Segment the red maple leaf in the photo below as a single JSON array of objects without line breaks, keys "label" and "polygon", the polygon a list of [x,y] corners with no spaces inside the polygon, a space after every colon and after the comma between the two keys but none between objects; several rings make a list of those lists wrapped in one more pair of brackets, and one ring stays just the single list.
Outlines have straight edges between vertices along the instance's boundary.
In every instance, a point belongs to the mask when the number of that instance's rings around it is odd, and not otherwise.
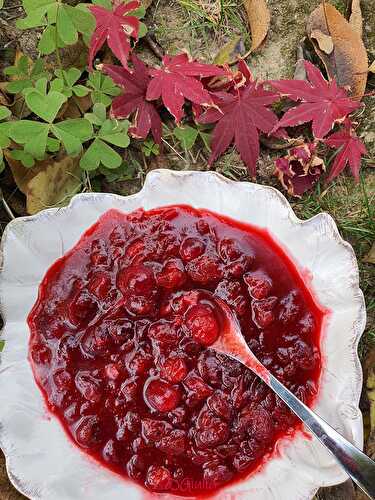
[{"label": "red maple leaf", "polygon": [[278,94],[265,90],[262,84],[249,80],[245,87],[235,90],[234,94],[222,92],[213,94],[215,104],[219,107],[209,109],[199,118],[199,122],[204,124],[217,122],[212,137],[211,144],[212,152],[209,160],[209,164],[213,163],[233,142],[240,154],[241,158],[247,166],[252,177],[256,177],[256,163],[259,156],[259,135],[258,130],[267,133],[271,132],[277,122],[277,116],[265,106],[270,105],[278,99]]},{"label": "red maple leaf", "polygon": [[113,99],[111,113],[114,118],[126,118],[135,112],[135,126],[130,129],[130,132],[136,137],[145,139],[151,130],[155,143],[161,144],[162,124],[158,111],[153,103],[146,101],[146,93],[150,80],[150,70],[142,61],[132,54],[131,58],[134,68],[132,72],[125,68],[113,65],[103,65],[103,71],[111,77],[116,84],[123,88],[124,92],[123,94]]},{"label": "red maple leaf", "polygon": [[186,98],[196,104],[207,106],[212,105],[213,102],[209,92],[205,90],[199,78],[211,76],[217,76],[225,74],[225,70],[214,65],[210,65],[191,60],[186,52],[173,57],[169,56],[163,57],[161,69],[151,69],[151,73],[152,79],[148,87],[146,97],[149,100],[155,100],[161,97],[164,104],[170,113],[174,116],[177,123],[184,117],[183,106]]},{"label": "red maple leaf", "polygon": [[347,164],[348,164],[357,183],[359,180],[359,172],[361,164],[361,156],[367,154],[367,150],[362,142],[358,137],[355,132],[350,121],[347,120],[343,129],[329,136],[324,142],[330,147],[339,149],[339,150],[335,157],[327,182],[330,182],[342,172]]},{"label": "red maple leaf", "polygon": [[321,139],[325,137],[333,127],[336,122],[341,121],[348,115],[359,107],[360,103],[352,100],[348,97],[346,91],[338,86],[335,80],[327,81],[316,67],[308,61],[304,62],[309,82],[302,80],[288,80],[270,81],[269,83],[283,95],[295,101],[301,101],[301,104],[287,111],[278,123],[276,128],[300,125],[301,124],[312,121],[312,130],[315,137]]},{"label": "red maple leaf", "polygon": [[134,10],[140,6],[139,0],[133,0],[128,3],[114,4],[112,12],[99,5],[93,5],[89,7],[96,20],[96,28],[91,37],[89,51],[89,69],[91,70],[94,57],[107,40],[108,45],[116,57],[120,60],[124,67],[127,67],[127,62],[131,48],[130,45],[130,37],[137,38],[138,36],[140,22],[138,18],[130,15],[126,16],[125,14]]}]

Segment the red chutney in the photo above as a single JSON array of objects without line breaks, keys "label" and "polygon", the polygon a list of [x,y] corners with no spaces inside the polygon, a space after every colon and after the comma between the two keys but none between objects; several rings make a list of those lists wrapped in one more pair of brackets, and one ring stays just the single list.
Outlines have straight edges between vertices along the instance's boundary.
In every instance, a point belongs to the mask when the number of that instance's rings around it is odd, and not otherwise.
[{"label": "red chutney", "polygon": [[266,232],[213,213],[184,206],[174,206],[147,211],[139,210],[127,215],[115,210],[108,211],[83,236],[76,246],[49,269],[40,286],[39,297],[28,319],[31,331],[30,358],[36,380],[52,413],[56,415],[73,441],[88,454],[110,469],[152,490],[187,495],[208,494],[228,483],[246,476],[273,454],[277,440],[291,433],[299,423],[287,408],[259,378],[239,363],[208,348],[219,334],[220,324],[215,307],[198,290],[209,290],[226,302],[237,316],[248,344],[266,367],[308,405],[317,394],[321,365],[319,341],[323,316],[293,264]]}]

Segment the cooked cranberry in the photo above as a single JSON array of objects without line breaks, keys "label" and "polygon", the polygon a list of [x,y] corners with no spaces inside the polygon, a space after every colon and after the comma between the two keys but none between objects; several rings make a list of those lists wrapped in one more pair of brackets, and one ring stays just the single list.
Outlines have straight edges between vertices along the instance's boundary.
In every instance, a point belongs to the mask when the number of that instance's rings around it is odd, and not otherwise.
[{"label": "cooked cranberry", "polygon": [[95,403],[99,402],[102,396],[101,387],[101,381],[93,376],[90,372],[86,371],[81,371],[76,374],[75,380],[75,385],[82,395],[87,400]]},{"label": "cooked cranberry", "polygon": [[225,465],[213,465],[215,466],[204,468],[204,478],[206,482],[212,486],[215,485],[215,487],[231,480],[233,476],[233,472]]},{"label": "cooked cranberry", "polygon": [[169,433],[172,429],[171,425],[168,422],[154,419],[147,418],[142,420],[142,435],[147,442],[156,442]]},{"label": "cooked cranberry", "polygon": [[51,361],[52,354],[50,349],[46,346],[41,344],[36,344],[36,343],[32,345],[31,350],[31,355],[34,362],[39,365],[45,365],[50,363]]},{"label": "cooked cranberry", "polygon": [[180,455],[184,453],[186,449],[187,443],[187,439],[185,431],[175,429],[170,432],[170,433],[163,437],[158,441],[158,449],[172,455]]},{"label": "cooked cranberry", "polygon": [[208,346],[214,343],[217,339],[219,335],[219,327],[213,311],[208,305],[197,305],[191,307],[186,314],[186,325],[190,333],[194,340],[205,346]]},{"label": "cooked cranberry", "polygon": [[148,468],[145,485],[154,491],[165,491],[169,490],[171,486],[172,478],[170,471],[164,466],[159,466],[153,465]]},{"label": "cooked cranberry", "polygon": [[273,311],[277,301],[277,297],[270,297],[264,300],[254,301],[252,307],[253,315],[253,319],[256,325],[260,328],[264,328],[268,327],[272,323],[273,323],[275,319],[275,315]]},{"label": "cooked cranberry", "polygon": [[128,475],[132,478],[136,480],[140,480],[145,469],[145,463],[141,456],[136,454],[135,453],[127,463],[126,468]]},{"label": "cooked cranberry", "polygon": [[162,377],[167,380],[173,383],[177,383],[183,380],[187,374],[187,368],[186,363],[182,357],[176,356],[171,356],[165,360],[163,364],[160,372]]},{"label": "cooked cranberry", "polygon": [[243,278],[248,287],[250,295],[255,299],[260,300],[267,298],[270,292],[272,287],[272,283],[269,277],[262,272],[257,271],[252,273],[246,273]]},{"label": "cooked cranberry", "polygon": [[137,395],[138,389],[138,384],[139,378],[137,377],[133,377],[128,379],[121,385],[121,391],[127,402],[130,402],[135,400]]},{"label": "cooked cranberry", "polygon": [[150,378],[146,383],[144,389],[144,397],[147,404],[152,408],[161,412],[168,412],[172,410],[177,407],[181,397],[180,392],[177,386],[174,386],[162,380],[155,378]]},{"label": "cooked cranberry", "polygon": [[57,389],[60,391],[64,391],[69,389],[71,387],[72,383],[72,378],[71,374],[67,371],[62,369],[55,372],[53,379]]},{"label": "cooked cranberry", "polygon": [[84,448],[89,448],[95,446],[100,442],[101,438],[101,428],[98,417],[93,416],[86,416],[81,418],[76,427],[74,432],[76,441]]},{"label": "cooked cranberry", "polygon": [[118,454],[116,449],[116,445],[113,439],[110,439],[105,445],[103,449],[102,455],[103,459],[107,462],[113,463],[117,463],[119,460]]},{"label": "cooked cranberry", "polygon": [[121,268],[117,276],[117,283],[118,287],[123,294],[126,295],[130,294],[138,296],[142,295],[146,297],[151,295],[154,290],[155,282],[152,270],[144,265],[140,264],[134,266]]},{"label": "cooked cranberry", "polygon": [[126,307],[130,314],[138,316],[153,316],[155,313],[156,306],[155,302],[149,299],[149,297],[141,296],[136,296],[132,295],[128,297],[126,303]]},{"label": "cooked cranberry", "polygon": [[205,246],[204,242],[200,239],[196,238],[193,238],[185,238],[181,244],[180,249],[180,255],[184,261],[190,261],[198,257],[203,254],[205,250]]},{"label": "cooked cranberry", "polygon": [[192,280],[200,284],[207,284],[211,282],[216,282],[222,277],[223,273],[221,264],[218,258],[207,256],[209,255],[204,254],[188,263],[186,268],[189,275]]},{"label": "cooked cranberry", "polygon": [[75,325],[79,325],[84,322],[88,323],[93,319],[97,312],[98,307],[94,299],[85,291],[80,291],[73,297],[68,307],[68,317],[71,322]]},{"label": "cooked cranberry", "polygon": [[193,372],[190,372],[184,380],[184,385],[189,391],[189,393],[194,395],[198,399],[204,399],[208,396],[212,394],[213,390],[209,385],[205,383],[203,379]]},{"label": "cooked cranberry", "polygon": [[179,288],[185,283],[186,279],[186,275],[182,261],[178,259],[173,259],[167,261],[160,272],[157,276],[157,284],[161,287],[170,290],[174,290]]},{"label": "cooked cranberry", "polygon": [[149,326],[148,333],[149,337],[163,343],[171,344],[175,344],[178,340],[178,332],[174,323],[166,320],[160,320],[153,323]]},{"label": "cooked cranberry", "polygon": [[231,238],[223,238],[219,243],[218,248],[219,254],[224,262],[231,262],[237,259],[241,256],[241,250],[238,242]]},{"label": "cooked cranberry", "polygon": [[102,300],[106,298],[111,287],[111,280],[109,275],[102,271],[95,274],[90,280],[88,287],[89,292],[97,297],[97,298]]},{"label": "cooked cranberry", "polygon": [[231,401],[229,395],[222,391],[218,390],[212,395],[208,398],[207,403],[208,407],[213,411],[219,416],[225,420],[231,420],[232,410]]}]

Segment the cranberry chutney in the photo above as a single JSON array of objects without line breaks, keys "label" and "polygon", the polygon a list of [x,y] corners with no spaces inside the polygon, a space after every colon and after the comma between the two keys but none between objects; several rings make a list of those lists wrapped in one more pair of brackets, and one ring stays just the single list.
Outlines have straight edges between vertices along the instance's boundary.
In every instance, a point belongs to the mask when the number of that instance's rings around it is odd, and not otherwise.
[{"label": "cranberry chutney", "polygon": [[300,424],[278,397],[255,375],[235,360],[209,349],[220,333],[220,315],[203,291],[208,290],[226,302],[238,319],[247,343],[265,366],[304,402],[310,406],[317,393],[321,368],[320,335],[324,313],[317,305],[294,265],[267,232],[208,211],[184,206],[172,206],[147,211],[141,209],[127,215],[116,210],[107,211],[82,237],[75,247],[50,267],[40,286],[38,299],[27,320],[31,331],[29,353],[34,375],[50,411],[58,417],[66,432],[79,447],[106,467],[152,491],[189,495],[208,495],[228,483],[248,476],[275,453],[275,444],[281,437],[290,436]]}]

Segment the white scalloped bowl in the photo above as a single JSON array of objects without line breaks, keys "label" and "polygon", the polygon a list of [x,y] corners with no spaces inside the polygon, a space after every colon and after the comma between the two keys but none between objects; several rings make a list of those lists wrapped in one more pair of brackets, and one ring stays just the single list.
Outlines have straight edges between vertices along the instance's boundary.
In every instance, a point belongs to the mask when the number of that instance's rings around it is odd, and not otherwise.
[{"label": "white scalloped bowl", "polygon": [[[362,417],[358,406],[362,383],[362,374],[356,348],[365,324],[365,311],[363,295],[359,288],[356,258],[350,245],[342,240],[333,219],[324,212],[306,221],[299,220],[284,197],[275,189],[245,182],[234,182],[216,173],[184,172],[157,170],[148,174],[143,189],[137,194],[126,197],[109,194],[83,194],[75,196],[67,208],[49,209],[34,216],[17,219],[7,226],[2,241],[2,266],[0,294],[5,325],[2,338],[6,341],[0,364],[0,444],[6,456],[9,477],[17,489],[32,500],[135,500],[152,496],[136,485],[119,477],[95,463],[69,441],[57,419],[48,415],[41,393],[36,384],[27,358],[29,331],[26,318],[37,297],[38,286],[49,266],[76,243],[83,232],[111,207],[129,212],[140,207],[147,209],[170,204],[189,204],[195,207],[203,207],[269,230],[273,237],[288,253],[305,276],[309,275],[309,285],[319,302],[331,311],[325,329],[321,344],[324,361],[319,394],[314,406],[315,411],[358,447],[362,446]],[[279,442],[277,453],[259,472],[238,483],[226,487],[214,495],[214,499],[299,500],[311,499],[319,487],[331,485],[344,481],[346,476],[328,453],[315,438],[309,439],[299,431],[293,440]],[[162,495],[171,500],[172,495]]]}]

